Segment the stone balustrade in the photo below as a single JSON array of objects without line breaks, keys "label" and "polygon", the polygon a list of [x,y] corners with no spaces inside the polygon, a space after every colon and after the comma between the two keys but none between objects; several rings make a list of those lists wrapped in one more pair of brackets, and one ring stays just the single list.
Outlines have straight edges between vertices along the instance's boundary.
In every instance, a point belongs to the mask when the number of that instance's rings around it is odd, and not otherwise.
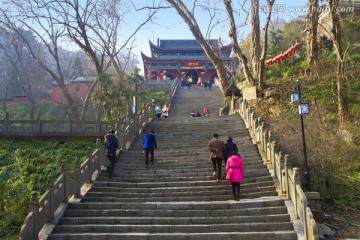
[{"label": "stone balustrade", "polygon": [[[254,112],[246,101],[239,100],[239,112],[244,121],[246,126],[248,129],[254,144],[257,144],[260,153],[263,161],[271,173],[279,194],[285,196],[288,201],[290,201],[293,209],[292,216],[293,220],[300,222],[303,228],[303,235],[305,240],[315,240],[319,239],[317,226],[311,210],[308,205],[308,200],[305,192],[301,189],[300,173],[299,168],[295,168],[291,169],[289,160],[290,156],[288,155],[283,156],[282,152],[276,150],[276,142],[271,139],[271,132],[265,128],[265,124],[261,119],[256,117]],[[315,195],[319,196],[319,194],[311,194]]]},{"label": "stone balustrade", "polygon": [[108,131],[111,126],[114,126],[115,122],[103,121],[93,121],[73,122],[69,120],[9,120],[7,116],[2,120],[0,120],[0,132],[2,136],[75,136],[97,136],[104,135]]},{"label": "stone balustrade", "polygon": [[[63,159],[61,168],[62,174],[53,182],[52,177],[49,175],[46,186],[47,190],[39,199],[39,193],[34,191],[32,194],[30,204],[30,212],[26,217],[20,231],[19,239],[24,240],[35,240],[39,239],[39,233],[48,223],[50,230],[54,225],[64,211],[70,198],[81,198],[81,189],[88,183],[92,183],[95,178],[105,169],[108,164],[108,160],[104,152],[102,140],[97,139],[97,148],[80,166],[80,160],[76,159],[73,173],[70,173],[67,161]],[[123,123],[118,123],[113,126],[106,126],[106,132],[111,128],[116,129],[120,147],[119,151],[117,151],[117,155],[121,153],[121,150],[129,147],[134,139],[142,132],[148,122],[154,118],[155,113],[153,104],[147,102],[133,119],[128,119]],[[177,87],[177,83],[174,83],[168,96],[167,101],[171,103]]]}]

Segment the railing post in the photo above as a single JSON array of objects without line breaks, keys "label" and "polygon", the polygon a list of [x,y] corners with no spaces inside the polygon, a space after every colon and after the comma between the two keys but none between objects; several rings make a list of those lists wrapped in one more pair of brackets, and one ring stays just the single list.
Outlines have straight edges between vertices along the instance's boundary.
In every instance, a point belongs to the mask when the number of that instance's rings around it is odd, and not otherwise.
[{"label": "railing post", "polygon": [[61,165],[61,171],[64,177],[64,195],[63,202],[67,202],[68,188],[68,164],[67,160],[62,160]]},{"label": "railing post", "polygon": [[270,158],[271,164],[273,167],[274,170],[275,168],[276,161],[275,159],[275,155],[276,141],[272,141],[270,147],[271,148],[270,151]]},{"label": "railing post", "polygon": [[107,163],[105,161],[105,156],[103,154],[103,148],[101,146],[101,142],[100,138],[97,138],[96,141],[96,146],[98,154],[98,159],[99,165],[100,163],[99,169],[101,169],[101,165],[106,166],[107,166]]},{"label": "railing post", "polygon": [[[273,169],[274,173],[274,178],[279,180],[280,182],[280,175],[279,177],[277,173],[278,169],[277,161],[275,158],[274,171]],[[280,166],[280,162],[282,158],[282,153],[283,155],[282,151],[279,151],[278,154],[278,161]]]},{"label": "railing post", "polygon": [[38,239],[39,227],[39,205],[38,192],[34,191],[31,194],[30,208],[30,212],[34,213],[33,214],[33,234],[31,239],[35,240]]},{"label": "railing post", "polygon": [[290,199],[289,188],[290,190],[289,185],[289,177],[288,173],[289,169],[289,155],[287,154],[285,155],[284,172],[285,187],[284,191],[286,192],[286,198],[289,199]]},{"label": "railing post", "polygon": [[270,163],[270,165],[272,164],[270,156],[271,152],[271,131],[268,131],[268,136],[266,146],[266,155],[265,153],[266,158],[266,162],[269,163]]},{"label": "railing post", "polygon": [[9,114],[10,113],[6,112],[4,114],[4,132],[7,133],[8,133],[9,125]]},{"label": "railing post", "polygon": [[293,201],[295,214],[294,215],[294,219],[299,219],[298,212],[298,208],[299,208],[298,204],[297,195],[297,188],[296,186],[301,184],[300,175],[300,169],[298,168],[293,168],[293,180],[294,184],[293,189],[293,197],[294,197]]},{"label": "railing post", "polygon": [[281,157],[279,159],[279,168],[278,170],[279,176],[277,176],[279,180],[280,184],[280,190],[282,194],[283,192],[283,183],[284,179],[283,178],[282,171],[284,167],[284,157],[282,154]]},{"label": "railing post", "polygon": [[66,129],[66,133],[71,133],[71,122],[69,118],[67,118]]},{"label": "railing post", "polygon": [[75,198],[79,198],[81,197],[81,193],[80,178],[80,159],[78,158],[75,159],[74,170],[74,188],[75,186],[74,196]]},{"label": "railing post", "polygon": [[[264,158],[263,160],[266,164],[267,162],[267,146],[268,140],[267,142],[268,138],[268,130],[265,130],[264,132],[263,130],[262,142],[263,140],[262,146],[263,150],[263,154]],[[264,121],[262,124],[264,130],[264,123]]]},{"label": "railing post", "polygon": [[100,119],[97,119],[96,124],[96,129],[95,130],[96,134],[100,134],[101,132],[101,124]]},{"label": "railing post", "polygon": [[49,200],[48,204],[49,208],[49,212],[47,222],[50,223],[54,217],[55,208],[54,203],[54,192],[53,187],[54,189],[54,184],[53,179],[51,175],[49,175],[47,179],[46,188],[49,193]]}]

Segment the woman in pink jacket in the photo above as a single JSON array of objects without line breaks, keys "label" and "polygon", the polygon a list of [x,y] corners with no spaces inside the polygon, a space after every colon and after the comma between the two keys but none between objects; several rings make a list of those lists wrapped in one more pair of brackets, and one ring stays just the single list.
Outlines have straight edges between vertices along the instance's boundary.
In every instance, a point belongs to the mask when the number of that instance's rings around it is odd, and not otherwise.
[{"label": "woman in pink jacket", "polygon": [[243,182],[244,168],[243,162],[240,156],[234,152],[232,152],[230,157],[228,159],[226,166],[226,172],[227,174],[226,179],[231,182],[233,195],[234,195],[234,200],[239,201],[240,189],[240,183]]}]

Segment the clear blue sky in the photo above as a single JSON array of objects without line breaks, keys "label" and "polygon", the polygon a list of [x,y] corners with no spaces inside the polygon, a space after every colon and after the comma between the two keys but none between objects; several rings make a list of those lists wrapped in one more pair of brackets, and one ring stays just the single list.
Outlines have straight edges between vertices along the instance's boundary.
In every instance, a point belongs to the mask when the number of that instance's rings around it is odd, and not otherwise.
[{"label": "clear blue sky", "polygon": [[[167,10],[162,10],[156,14],[156,18],[153,23],[148,23],[136,36],[134,53],[138,56],[139,63],[138,67],[143,70],[142,62],[140,54],[140,51],[144,52],[146,55],[150,55],[150,50],[148,42],[149,40],[156,44],[158,38],[161,39],[194,39],[194,38],[188,27],[178,15],[174,9],[165,9]],[[272,14],[272,19],[279,18],[283,19],[287,21],[306,15],[306,0],[292,1],[278,0],[274,3],[279,7],[279,11]],[[228,27],[226,26],[227,22],[220,24],[217,28],[213,30],[210,38],[215,39],[221,38],[224,44],[229,44],[228,35]],[[206,32],[207,27],[209,20],[205,12],[195,12],[195,16],[202,31]],[[136,26],[137,23],[141,21],[141,15],[137,14],[132,14],[129,18],[130,21],[128,25],[130,32],[132,27]],[[250,30],[249,23],[245,26],[241,29],[242,34],[238,38],[245,38],[248,34]],[[243,22],[245,14],[240,12],[238,22]],[[216,0],[212,1],[208,1],[214,4],[219,1]],[[261,0],[261,5],[265,4],[265,0]],[[215,6],[220,6],[222,1]]]}]

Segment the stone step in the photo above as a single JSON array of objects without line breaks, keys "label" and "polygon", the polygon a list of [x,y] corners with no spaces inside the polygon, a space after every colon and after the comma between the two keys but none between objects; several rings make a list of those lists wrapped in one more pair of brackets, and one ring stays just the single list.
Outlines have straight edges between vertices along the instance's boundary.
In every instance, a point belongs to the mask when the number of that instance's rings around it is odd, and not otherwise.
[{"label": "stone step", "polygon": [[[196,173],[191,176],[158,176],[157,174],[149,175],[126,177],[122,177],[115,174],[112,178],[112,181],[121,182],[167,182],[196,181],[198,181],[211,180],[215,178],[210,173],[206,175],[196,174]],[[253,181],[259,178],[264,177],[268,177],[268,174],[265,172],[258,172],[251,174],[249,171],[249,174],[243,176],[247,179],[246,180],[245,182],[249,181]],[[225,178],[225,174],[223,171],[222,173]],[[247,175],[251,176],[251,178],[247,176]],[[101,181],[101,178],[98,179]],[[106,176],[102,176],[105,177],[106,179]]]},{"label": "stone step", "polygon": [[297,238],[295,231],[280,231],[276,232],[270,231],[265,231],[261,232],[235,232],[225,233],[221,232],[217,233],[170,233],[172,234],[164,233],[138,233],[134,234],[128,233],[71,233],[73,234],[65,233],[52,234],[47,240],[96,240],[109,240],[107,239],[116,240],[134,240],[132,239],[141,240],[220,240],[218,239],[235,240],[243,239],[252,240],[293,240]]},{"label": "stone step", "polygon": [[128,233],[134,232],[157,233],[172,233],[176,232],[181,233],[193,233],[212,232],[216,233],[223,232],[225,233],[230,232],[250,232],[273,231],[273,229],[277,229],[277,231],[288,231],[293,229],[292,223],[288,222],[276,222],[274,223],[238,223],[220,224],[222,223],[214,224],[195,224],[173,225],[175,224],[163,225],[158,224],[144,225],[118,224],[115,225],[111,224],[94,224],[72,225],[58,225],[54,228],[53,233],[84,233],[82,232],[91,233],[101,233],[112,232],[121,233],[119,232]]},{"label": "stone step", "polygon": [[151,210],[214,210],[243,209],[253,208],[276,207],[284,206],[284,201],[278,197],[272,196],[256,199],[251,199],[249,200],[243,199],[238,202],[234,201],[224,201],[202,202],[147,202],[102,202],[91,202],[69,203],[68,206],[69,209],[101,209],[105,210],[114,209],[122,209]]},{"label": "stone step", "polygon": [[[191,177],[164,178],[160,179],[152,177],[146,178],[125,178],[117,177],[115,172],[115,175],[109,180],[114,183],[121,182],[126,182],[131,184],[135,183],[146,184],[163,185],[170,186],[174,186],[178,187],[183,185],[186,186],[190,186],[197,183],[202,185],[215,184],[210,180],[214,179],[214,176],[202,177]],[[268,181],[272,178],[267,174],[259,174],[258,176],[254,176],[248,177],[245,178],[243,183],[252,183],[257,182]],[[224,175],[222,179],[226,178],[225,177]]]},{"label": "stone step", "polygon": [[[229,190],[230,184],[225,181],[220,182],[215,185],[214,184],[210,185],[188,186],[169,187],[163,186],[165,187],[154,187],[153,185],[149,185],[146,187],[140,187],[138,183],[137,185],[127,183],[119,184],[121,183],[115,184],[118,186],[108,186],[108,182],[99,182],[101,181],[95,183],[93,187],[88,192],[95,191],[111,192],[134,193],[163,193],[165,194],[181,192],[195,192],[209,190],[219,191],[224,190]],[[262,181],[264,182],[250,183],[241,183],[241,191],[247,191],[247,189],[252,189],[256,188],[260,189],[270,187],[268,186],[274,187],[273,181]]]},{"label": "stone step", "polygon": [[107,225],[112,224],[116,224],[126,225],[130,224],[139,225],[151,224],[160,225],[166,225],[170,224],[175,225],[202,224],[215,224],[227,222],[238,223],[240,224],[245,223],[261,223],[284,222],[289,222],[291,217],[287,214],[278,214],[276,215],[267,215],[245,216],[228,216],[206,217],[158,217],[154,216],[146,217],[126,217],[122,216],[120,217],[116,216],[110,217],[111,216],[101,217],[66,217],[61,219],[60,224],[63,225],[74,225],[105,224]]},{"label": "stone step", "polygon": [[[114,189],[110,189],[113,191],[107,191],[103,188],[92,189],[86,196],[89,197],[112,197],[135,198],[148,198],[163,197],[167,197],[171,195],[173,197],[196,196],[202,196],[213,195],[215,192],[219,195],[232,195],[231,189],[232,188],[228,187],[222,190],[211,188],[213,189],[192,189],[188,191],[177,192],[173,191],[162,191],[150,193],[144,191],[140,192],[125,193],[120,189],[115,189],[118,191],[114,191]],[[261,192],[269,192],[275,190],[275,186],[263,186],[265,187],[251,188],[241,188],[241,193],[244,199],[246,195],[250,193]]]},{"label": "stone step", "polygon": [[[92,197],[89,195],[82,198],[82,202],[131,202],[129,201],[136,202],[156,201],[161,202],[174,202],[179,201],[183,202],[204,201],[208,202],[209,201],[224,201],[233,200],[233,196],[231,192],[227,191],[227,195],[219,195],[218,192],[213,192],[210,194],[203,196],[194,196],[192,195],[188,196],[184,195],[180,197],[173,196],[169,197],[163,196],[165,197],[153,197],[147,196],[142,198],[128,197],[130,198],[122,197]],[[240,199],[247,199],[265,197],[275,196],[278,194],[274,190],[276,189],[272,189],[269,191],[265,191],[249,193],[245,193],[241,192],[240,195]]]},{"label": "stone step", "polygon": [[[193,171],[181,171],[174,169],[165,172],[165,171],[161,172],[156,170],[151,172],[146,171],[141,171],[129,173],[128,171],[118,171],[115,177],[119,177],[120,178],[122,177],[127,178],[131,177],[138,178],[145,178],[154,177],[162,179],[163,178],[167,178],[190,177],[188,178],[197,177],[209,177],[210,173],[208,168],[197,168],[195,172]],[[244,170],[244,175],[246,176],[250,174],[253,176],[261,176],[258,174],[268,174],[267,170],[263,167],[262,168],[258,168],[255,172],[254,169],[246,170]],[[101,180],[101,177],[105,177],[108,175],[104,173],[100,175],[99,180]]]},{"label": "stone step", "polygon": [[105,210],[101,209],[70,209],[64,213],[64,217],[108,217],[112,216],[119,217],[119,216],[126,217],[155,217],[153,216],[162,217],[210,217],[237,216],[253,216],[262,215],[283,214],[287,214],[287,208],[284,206],[278,206],[276,207],[252,208],[244,209],[218,210],[214,209],[210,211],[208,210],[163,210],[159,211],[155,210],[145,210],[139,211],[136,209],[109,209]]}]

